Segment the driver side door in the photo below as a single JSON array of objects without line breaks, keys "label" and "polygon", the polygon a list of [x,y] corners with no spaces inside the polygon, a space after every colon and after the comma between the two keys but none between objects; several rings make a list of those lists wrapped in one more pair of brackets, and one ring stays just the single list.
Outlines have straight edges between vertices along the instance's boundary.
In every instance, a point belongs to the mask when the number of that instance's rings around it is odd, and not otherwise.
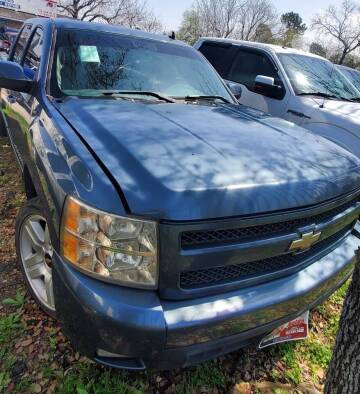
[{"label": "driver side door", "polygon": [[[8,134],[21,168],[27,162],[29,146],[29,132],[32,122],[32,114],[34,101],[34,97],[30,94],[14,91],[6,89],[2,89],[2,101],[4,105],[4,111],[8,127]],[[24,73],[28,79],[33,80],[39,67],[42,48],[43,34],[42,29],[38,27],[33,29],[31,25],[25,25],[19,36],[9,60],[19,64],[23,67]]]},{"label": "driver side door", "polygon": [[[244,105],[257,109],[277,117],[284,117],[285,115],[289,94],[286,90],[285,86],[274,63],[266,53],[258,49],[246,48],[240,47],[227,74],[226,79],[233,82],[240,84],[242,88],[242,94],[239,102]],[[281,98],[276,98],[268,97],[263,94],[254,91],[255,78],[259,75],[273,78],[276,85],[282,86],[283,94]]]}]

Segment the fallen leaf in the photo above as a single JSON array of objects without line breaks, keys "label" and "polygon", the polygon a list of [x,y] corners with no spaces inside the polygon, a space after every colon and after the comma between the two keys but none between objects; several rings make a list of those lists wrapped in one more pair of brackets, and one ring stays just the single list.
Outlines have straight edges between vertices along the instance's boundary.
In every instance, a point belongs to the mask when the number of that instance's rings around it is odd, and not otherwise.
[{"label": "fallen leaf", "polygon": [[24,347],[26,347],[30,345],[31,343],[32,345],[33,339],[31,338],[26,340],[25,340],[21,342],[21,346]]},{"label": "fallen leaf", "polygon": [[250,383],[246,382],[241,382],[237,384],[236,384],[233,390],[232,394],[251,394],[251,387]]},{"label": "fallen leaf", "polygon": [[41,393],[42,389],[40,385],[41,384],[34,383],[36,384],[32,384],[30,388],[30,392],[33,393],[37,394]]}]

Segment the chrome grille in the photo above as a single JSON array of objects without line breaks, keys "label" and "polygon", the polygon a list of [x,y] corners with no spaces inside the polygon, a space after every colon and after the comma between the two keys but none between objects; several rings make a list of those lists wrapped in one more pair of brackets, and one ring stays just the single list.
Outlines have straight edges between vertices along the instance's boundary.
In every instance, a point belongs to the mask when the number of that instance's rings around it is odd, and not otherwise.
[{"label": "chrome grille", "polygon": [[187,248],[211,245],[242,242],[261,237],[278,236],[285,233],[294,232],[299,228],[316,223],[325,222],[331,219],[338,214],[343,212],[354,205],[356,201],[352,200],[352,201],[317,215],[292,220],[241,228],[236,228],[209,230],[186,231],[181,234],[181,247],[185,249]]}]

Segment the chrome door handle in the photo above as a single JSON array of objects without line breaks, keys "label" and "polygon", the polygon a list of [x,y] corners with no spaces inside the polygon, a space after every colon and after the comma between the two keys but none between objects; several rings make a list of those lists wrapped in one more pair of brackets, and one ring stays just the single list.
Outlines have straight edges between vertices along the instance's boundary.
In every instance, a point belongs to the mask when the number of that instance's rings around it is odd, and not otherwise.
[{"label": "chrome door handle", "polygon": [[13,95],[9,95],[8,94],[7,99],[10,104],[15,104],[17,102],[17,98]]}]

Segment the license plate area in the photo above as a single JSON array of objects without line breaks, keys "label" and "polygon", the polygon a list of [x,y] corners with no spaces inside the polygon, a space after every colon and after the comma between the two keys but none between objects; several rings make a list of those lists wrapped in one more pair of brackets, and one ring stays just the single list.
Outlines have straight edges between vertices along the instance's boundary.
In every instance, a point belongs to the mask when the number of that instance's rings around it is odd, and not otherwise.
[{"label": "license plate area", "polygon": [[260,342],[259,349],[261,349],[281,343],[298,340],[302,340],[307,338],[309,330],[309,310],[303,314],[295,319],[291,321],[286,323],[275,329],[269,334],[264,337]]}]

